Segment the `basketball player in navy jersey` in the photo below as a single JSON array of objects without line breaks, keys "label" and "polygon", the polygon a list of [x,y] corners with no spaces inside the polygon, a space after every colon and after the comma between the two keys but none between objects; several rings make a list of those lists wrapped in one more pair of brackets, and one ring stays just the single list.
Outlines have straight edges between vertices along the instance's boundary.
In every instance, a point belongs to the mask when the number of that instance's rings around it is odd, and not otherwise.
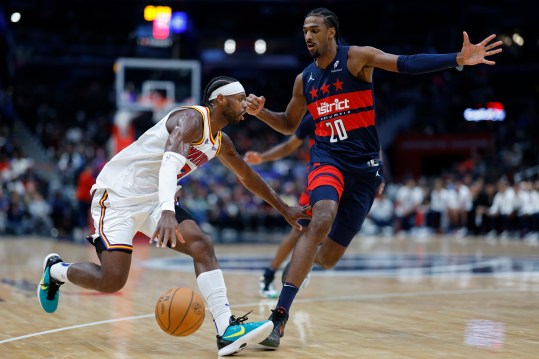
[{"label": "basketball player in navy jersey", "polygon": [[252,95],[248,96],[248,113],[254,115],[278,131],[285,134],[293,133],[306,111],[312,115],[316,129],[315,143],[312,147],[308,178],[312,216],[310,224],[296,244],[287,276],[276,307],[269,318],[275,323],[273,333],[260,344],[278,348],[289,315],[289,311],[299,287],[314,263],[326,268],[332,268],[344,253],[351,240],[359,231],[372,205],[376,190],[383,180],[382,166],[379,156],[380,145],[375,126],[374,104],[372,79],[374,68],[407,74],[420,74],[459,66],[483,64],[494,65],[487,57],[501,52],[501,41],[491,43],[496,35],[491,35],[478,44],[471,44],[465,31],[461,52],[446,54],[421,54],[409,56],[389,54],[373,47],[348,46],[339,40],[339,21],[334,13],[323,7],[308,12],[304,20],[303,31],[307,49],[314,59],[295,79],[292,97],[284,112],[274,112],[265,108],[265,98]]},{"label": "basketball player in navy jersey", "polygon": [[[244,158],[247,163],[257,165],[269,161],[273,161],[288,156],[300,147],[307,138],[309,138],[309,146],[314,145],[315,126],[311,115],[308,111],[304,116],[294,134],[290,136],[287,140],[261,153],[254,151],[247,151]],[[271,298],[275,298],[278,293],[275,289],[274,283],[275,273],[294,248],[302,232],[296,228],[292,228],[288,235],[282,240],[272,261],[269,267],[265,268],[263,273],[260,278],[259,287],[259,293],[262,297]],[[309,192],[306,187],[298,199],[298,206],[308,206],[310,201],[309,198]],[[309,220],[305,219],[299,221],[303,228],[307,227]],[[282,277],[285,278],[289,268],[290,262],[284,268]],[[378,194],[383,193],[384,187],[384,182],[378,187]],[[302,288],[306,286],[309,280],[308,275],[301,285]]]},{"label": "basketball player in navy jersey", "polygon": [[232,315],[226,294],[227,290],[211,239],[205,234],[185,209],[175,202],[175,195],[179,188],[178,181],[215,157],[237,176],[244,186],[267,202],[280,212],[291,225],[301,228],[297,221],[307,217],[302,207],[289,207],[238,154],[231,140],[221,129],[229,124],[237,124],[242,121],[246,110],[246,94],[240,82],[227,76],[211,79],[204,92],[204,106],[186,106],[175,108],[136,141],[113,157],[103,168],[92,187],[93,199],[91,211],[97,233],[87,238],[95,247],[100,263],[64,263],[58,254],[49,254],[44,261],[42,279],[37,289],[40,306],[48,313],[56,312],[58,304],[60,286],[67,281],[85,288],[108,293],[117,292],[126,284],[130,268],[134,236],[138,230],[155,241],[157,246],[168,247],[192,257],[198,285],[212,315],[216,327],[218,352],[220,356],[235,354],[250,344],[257,343],[267,337],[273,329],[272,321],[246,322],[246,316],[237,318]]}]

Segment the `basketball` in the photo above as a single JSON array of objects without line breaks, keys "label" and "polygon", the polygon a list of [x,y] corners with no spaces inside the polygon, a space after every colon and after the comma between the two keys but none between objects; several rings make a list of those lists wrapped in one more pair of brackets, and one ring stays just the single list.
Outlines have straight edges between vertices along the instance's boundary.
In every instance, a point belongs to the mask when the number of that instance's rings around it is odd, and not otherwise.
[{"label": "basketball", "polygon": [[187,336],[193,334],[203,323],[205,316],[205,306],[202,297],[196,292],[189,288],[173,288],[161,295],[156,304],[155,311],[156,320],[159,326],[163,331],[172,336]]}]

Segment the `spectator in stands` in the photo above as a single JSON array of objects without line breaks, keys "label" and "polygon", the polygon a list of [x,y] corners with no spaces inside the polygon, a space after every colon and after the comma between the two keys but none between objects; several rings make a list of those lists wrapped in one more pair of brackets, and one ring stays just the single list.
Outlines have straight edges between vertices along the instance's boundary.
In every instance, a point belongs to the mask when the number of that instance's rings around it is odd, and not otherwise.
[{"label": "spectator in stands", "polygon": [[449,177],[446,184],[447,198],[448,230],[459,236],[465,234],[465,225],[467,217],[467,211],[471,210],[472,204],[471,194],[468,187],[464,184],[461,179],[456,179]]},{"label": "spectator in stands", "polygon": [[422,203],[424,199],[424,195],[422,189],[416,185],[416,180],[410,177],[406,180],[405,185],[401,186],[397,191],[395,201],[395,207],[396,229],[400,234],[404,234],[415,226],[415,222],[416,212],[418,208]]},{"label": "spectator in stands", "polygon": [[393,233],[394,211],[394,207],[393,203],[381,189],[379,191],[373,202],[373,204],[369,213],[368,216],[373,223],[376,227],[376,234],[389,235]]},{"label": "spectator in stands", "polygon": [[433,185],[433,188],[429,196],[430,199],[428,208],[426,221],[427,225],[433,232],[438,234],[442,233],[442,220],[446,222],[447,211],[446,213],[447,207],[448,195],[447,191],[444,187],[443,179],[439,178],[435,178]]},{"label": "spectator in stands", "polygon": [[23,196],[16,190],[12,190],[10,194],[10,198],[7,211],[7,224],[6,229],[8,234],[17,235],[27,234],[29,231],[29,216],[28,209],[23,199]]},{"label": "spectator in stands", "polygon": [[496,234],[501,235],[502,238],[506,238],[509,236],[509,232],[513,230],[513,219],[516,203],[516,198],[514,190],[510,185],[507,179],[503,178],[498,181],[498,192],[494,195],[493,202],[488,211],[492,224],[492,230],[490,234],[491,236]]},{"label": "spectator in stands", "polygon": [[29,232],[34,234],[46,236],[50,235],[50,232],[53,227],[52,222],[50,215],[51,211],[51,208],[49,204],[43,197],[41,193],[34,189],[27,193],[28,208],[29,220]]}]

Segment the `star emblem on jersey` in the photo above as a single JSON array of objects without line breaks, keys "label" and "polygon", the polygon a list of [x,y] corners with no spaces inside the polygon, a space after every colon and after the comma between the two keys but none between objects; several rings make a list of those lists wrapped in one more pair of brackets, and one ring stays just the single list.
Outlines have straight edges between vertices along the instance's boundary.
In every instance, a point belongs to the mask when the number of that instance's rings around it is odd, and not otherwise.
[{"label": "star emblem on jersey", "polygon": [[343,82],[339,81],[339,79],[337,78],[335,83],[333,83],[333,86],[335,86],[335,91],[340,90],[338,89],[343,90],[343,86],[342,88]]},{"label": "star emblem on jersey", "polygon": [[330,92],[331,85],[334,86],[335,90],[336,91],[340,90],[343,91],[343,86],[344,82],[341,81],[337,78],[335,82],[330,85],[325,83],[318,89],[317,89],[313,86],[310,92],[308,93],[311,95],[312,99],[317,98],[318,98],[318,91],[321,91],[322,93],[321,95],[329,94]]},{"label": "star emblem on jersey", "polygon": [[325,82],[323,86],[321,86],[320,90],[321,88],[322,94],[330,93],[329,92],[329,84],[328,86]]},{"label": "star emblem on jersey", "polygon": [[317,95],[318,90],[313,87],[315,86],[313,86],[311,91],[309,93],[311,94],[312,98],[314,98],[318,97],[318,93]]}]

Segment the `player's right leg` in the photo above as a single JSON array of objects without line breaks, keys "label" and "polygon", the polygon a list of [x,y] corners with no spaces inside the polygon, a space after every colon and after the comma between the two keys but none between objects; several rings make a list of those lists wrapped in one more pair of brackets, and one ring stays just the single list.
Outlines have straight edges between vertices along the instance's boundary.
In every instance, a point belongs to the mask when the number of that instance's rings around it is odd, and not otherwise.
[{"label": "player's right leg", "polygon": [[53,313],[57,309],[59,298],[59,287],[67,281],[87,289],[92,289],[100,292],[111,293],[118,291],[124,286],[127,280],[131,263],[132,241],[136,226],[136,219],[138,215],[147,216],[140,212],[135,214],[124,209],[119,210],[110,208],[108,204],[106,191],[97,191],[92,206],[92,212],[97,233],[87,238],[95,247],[100,261],[100,265],[88,262],[84,263],[64,263],[56,253],[47,255],[44,261],[42,277],[37,292],[40,305],[47,313]]}]

